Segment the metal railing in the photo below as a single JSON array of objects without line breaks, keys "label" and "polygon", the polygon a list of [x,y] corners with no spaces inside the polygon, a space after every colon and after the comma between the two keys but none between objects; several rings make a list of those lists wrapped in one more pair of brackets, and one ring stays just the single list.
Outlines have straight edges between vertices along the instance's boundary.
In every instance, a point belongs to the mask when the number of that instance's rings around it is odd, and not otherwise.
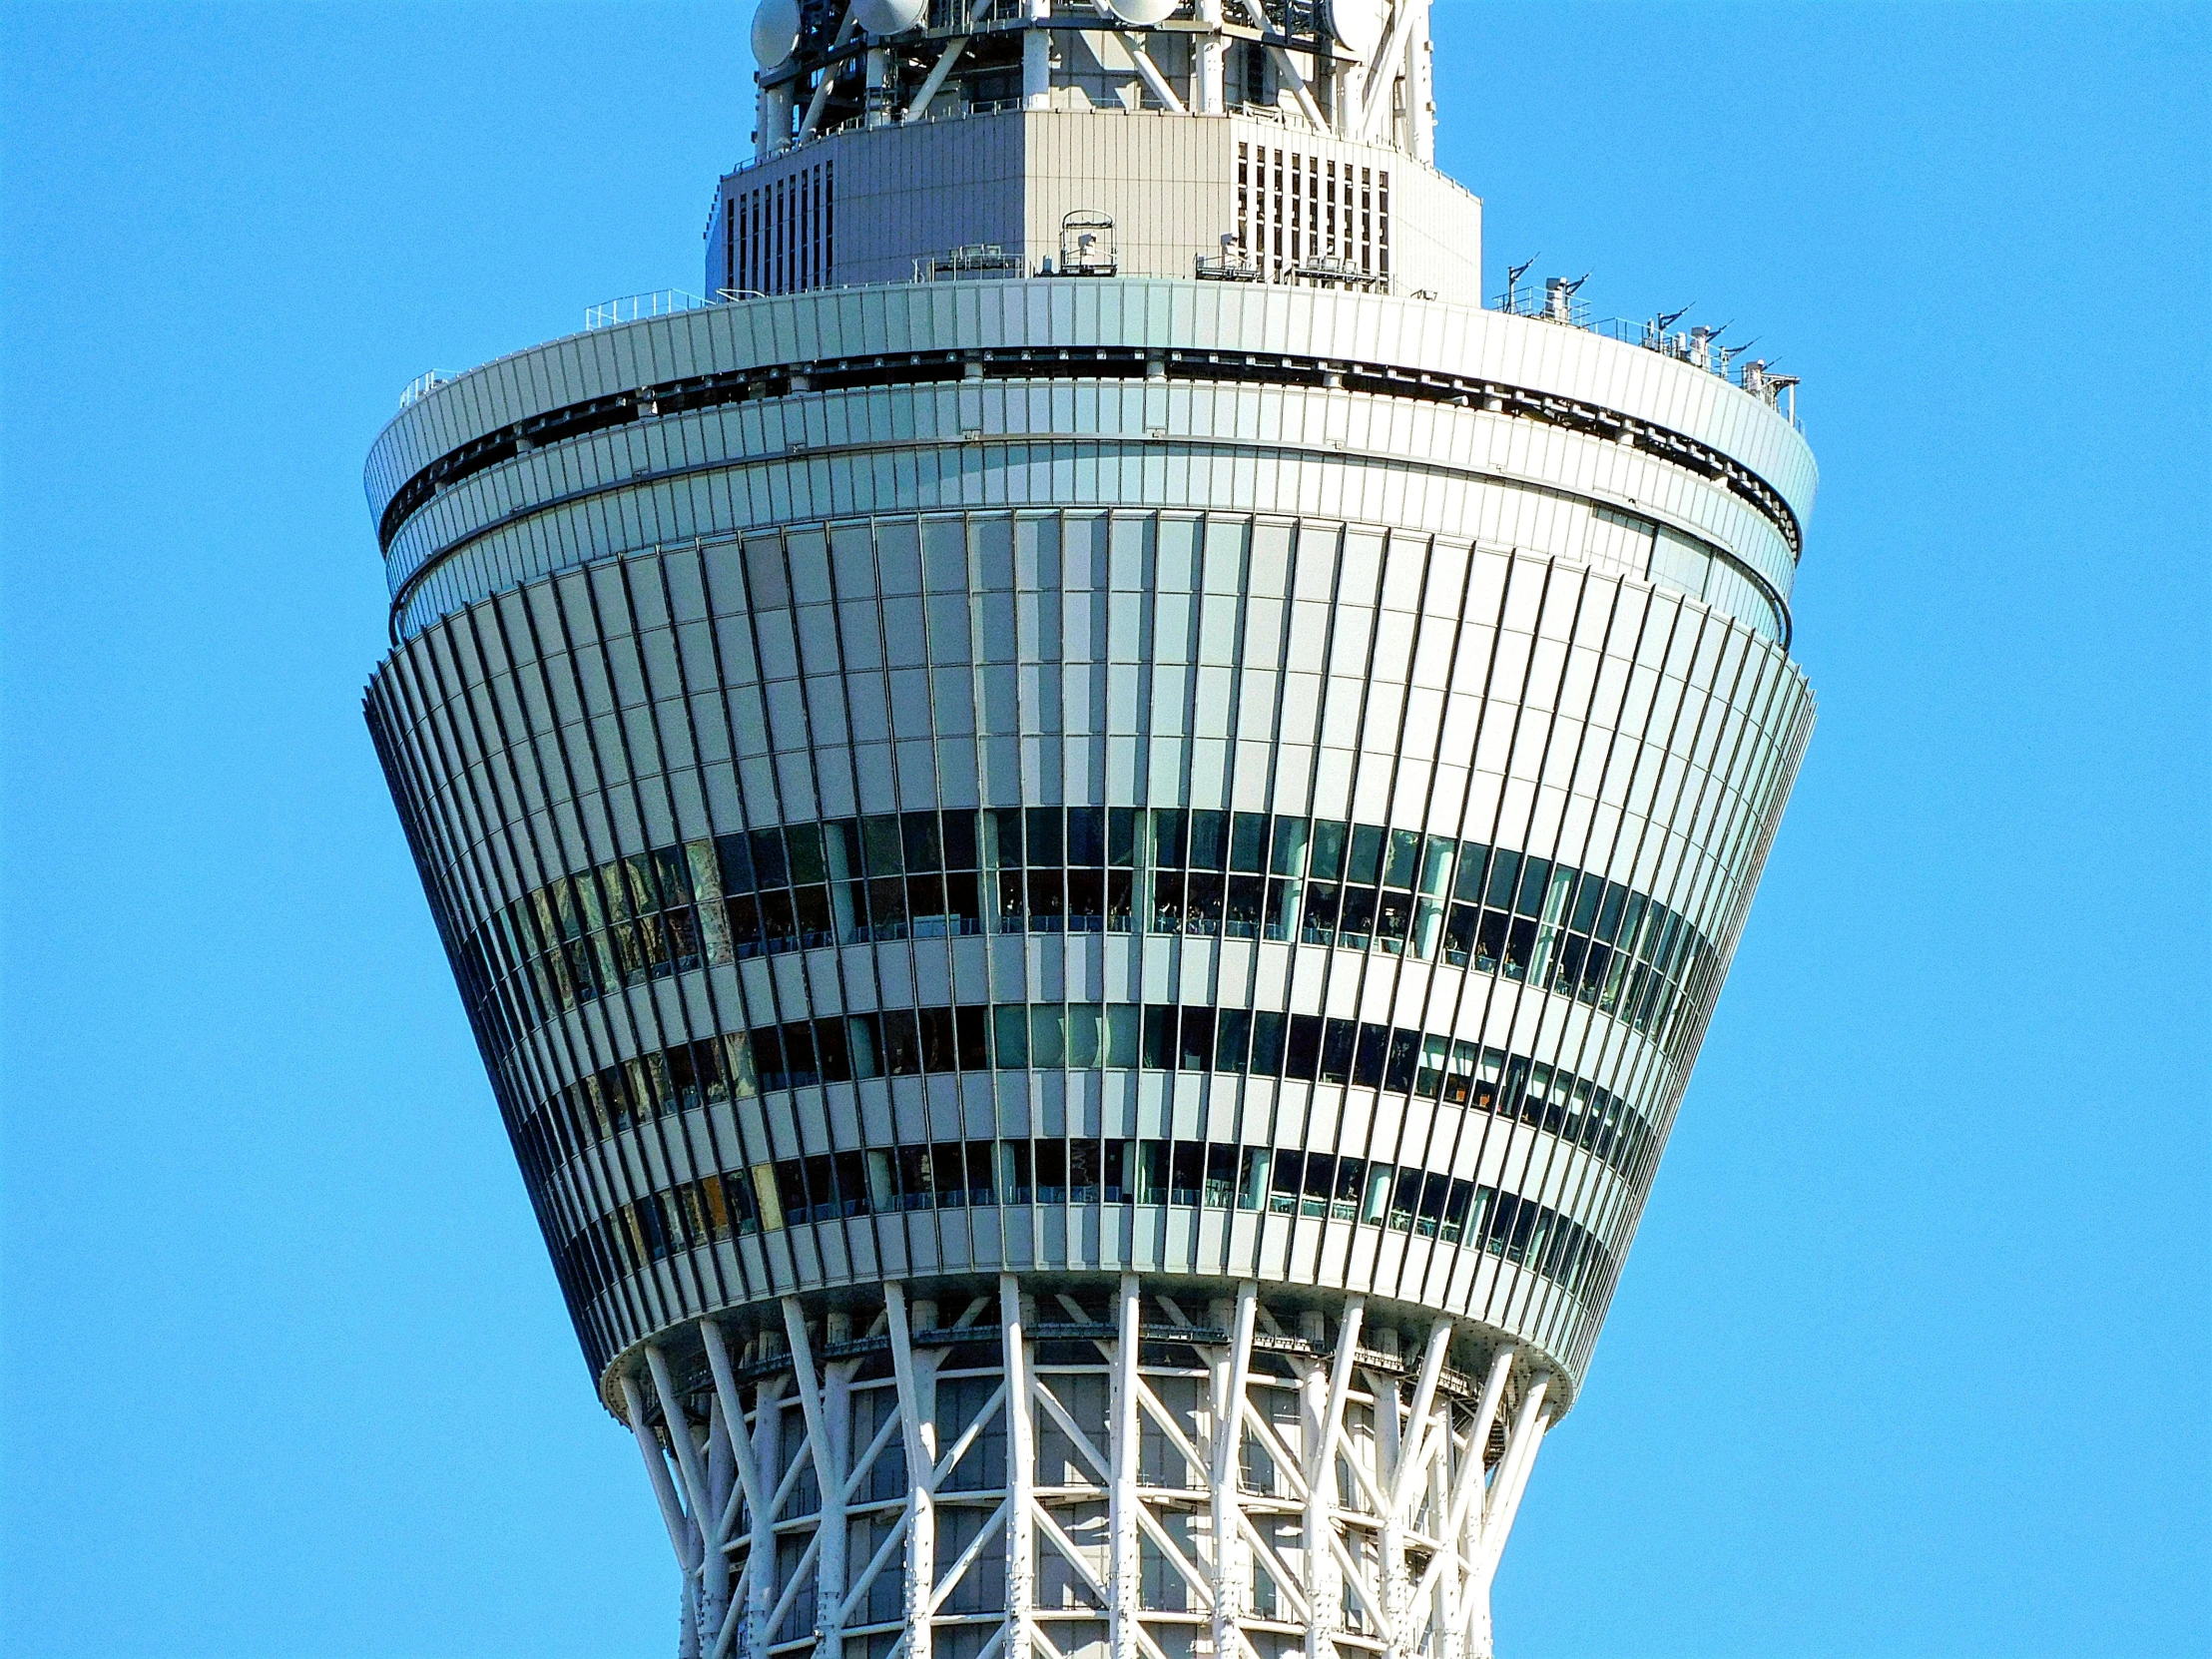
[{"label": "metal railing", "polygon": [[942,253],[925,256],[913,262],[914,281],[919,282],[944,280],[1021,277],[1026,273],[1020,256],[1008,254],[1000,244],[972,244],[958,247]]},{"label": "metal railing", "polygon": [[587,331],[637,320],[699,309],[716,302],[686,290],[658,289],[611,299],[586,307],[584,327]]},{"label": "metal railing", "polygon": [[1732,346],[1721,343],[1724,330],[1700,325],[1678,330],[1673,327],[1682,312],[1639,320],[1615,317],[1592,320],[1588,304],[1576,296],[1582,282],[1553,277],[1541,285],[1514,283],[1489,301],[1489,308],[1508,314],[1570,326],[1658,353],[1713,375],[1755,397],[1802,430],[1794,405],[1799,377],[1777,373],[1770,358],[1754,358],[1737,365],[1755,342]]},{"label": "metal railing", "polygon": [[419,375],[407,384],[399,397],[399,408],[403,410],[415,403],[437,386],[458,378],[458,371],[448,372],[429,370]]}]

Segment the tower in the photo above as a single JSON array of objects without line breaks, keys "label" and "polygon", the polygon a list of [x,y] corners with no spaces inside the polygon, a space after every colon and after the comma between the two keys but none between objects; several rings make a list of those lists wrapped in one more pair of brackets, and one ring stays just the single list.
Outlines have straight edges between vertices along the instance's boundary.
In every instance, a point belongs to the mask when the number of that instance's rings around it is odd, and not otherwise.
[{"label": "tower", "polygon": [[720,181],[706,236],[706,290],[596,307],[585,331],[413,388],[371,451],[366,483],[389,580],[391,645],[365,712],[600,1397],[636,1438],[678,1562],[686,1659],[1137,1659],[1487,1655],[1490,1584],[1543,1435],[1572,1404],[1813,720],[1788,602],[1816,476],[1786,380],[1671,319],[1591,324],[1570,281],[1481,304],[1478,202],[1434,169],[1425,0],[764,0],[753,157]]}]

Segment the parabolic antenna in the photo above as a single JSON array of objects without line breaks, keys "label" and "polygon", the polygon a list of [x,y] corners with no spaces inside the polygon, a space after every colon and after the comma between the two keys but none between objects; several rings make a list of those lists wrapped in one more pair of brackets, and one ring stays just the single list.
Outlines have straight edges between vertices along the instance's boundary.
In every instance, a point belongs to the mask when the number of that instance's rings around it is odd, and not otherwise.
[{"label": "parabolic antenna", "polygon": [[1382,0],[1328,0],[1328,19],[1331,35],[1353,56],[1366,60],[1375,52],[1382,37],[1385,7]]},{"label": "parabolic antenna", "polygon": [[751,29],[751,45],[758,64],[764,70],[773,70],[788,60],[796,49],[801,27],[801,16],[798,0],[763,0],[756,10]]},{"label": "parabolic antenna", "polygon": [[1125,23],[1143,26],[1155,25],[1165,20],[1177,9],[1178,0],[1109,0],[1110,9]]},{"label": "parabolic antenna", "polygon": [[885,37],[903,33],[917,26],[926,14],[928,0],[855,0],[854,15],[857,26],[870,36]]}]

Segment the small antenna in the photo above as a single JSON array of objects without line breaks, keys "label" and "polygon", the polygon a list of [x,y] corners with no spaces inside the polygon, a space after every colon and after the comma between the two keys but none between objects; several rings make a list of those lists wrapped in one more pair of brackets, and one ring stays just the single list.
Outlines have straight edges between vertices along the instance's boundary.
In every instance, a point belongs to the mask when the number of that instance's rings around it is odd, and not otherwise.
[{"label": "small antenna", "polygon": [[1508,290],[1512,289],[1541,257],[1540,253],[1517,266],[1509,267],[1507,275]]},{"label": "small antenna", "polygon": [[1564,291],[1570,295],[1576,293],[1579,289],[1589,278],[1591,273],[1586,272],[1583,276],[1575,279],[1571,282],[1564,284]]},{"label": "small antenna", "polygon": [[1693,301],[1674,311],[1658,315],[1653,320],[1653,326],[1656,332],[1663,334],[1692,309],[1697,301]]}]

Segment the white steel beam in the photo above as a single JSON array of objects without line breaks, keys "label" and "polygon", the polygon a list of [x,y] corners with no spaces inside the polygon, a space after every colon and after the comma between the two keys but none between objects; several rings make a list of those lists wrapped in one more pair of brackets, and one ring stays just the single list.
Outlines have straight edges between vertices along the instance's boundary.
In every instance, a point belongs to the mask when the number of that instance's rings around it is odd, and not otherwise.
[{"label": "white steel beam", "polygon": [[[796,142],[802,145],[812,137],[819,123],[829,95],[836,77],[835,68],[826,68],[811,100]],[[849,0],[832,47],[832,51],[842,48],[857,27],[858,0]]]},{"label": "white steel beam", "polygon": [[697,1448],[692,1439],[687,1415],[662,1350],[653,1343],[645,1346],[645,1357],[664,1415],[664,1423],[683,1483],[687,1508],[704,1550],[719,1551],[719,1517],[713,1514],[704,1467],[700,1462]]},{"label": "white steel beam", "polygon": [[1355,114],[1355,129],[1349,136],[1361,142],[1375,142],[1375,130],[1382,114],[1389,110],[1394,82],[1403,69],[1402,49],[1413,13],[1426,0],[1394,0],[1383,37],[1366,68],[1361,99]]},{"label": "white steel beam", "polygon": [[1033,1596],[1035,1455],[1026,1339],[1018,1281],[1014,1275],[1001,1275],[999,1289],[1005,1378],[1003,1389],[1007,1428],[1008,1502],[1005,1549],[1006,1626],[1013,1639],[1013,1659],[1029,1659],[1031,1648],[1031,1613]]},{"label": "white steel beam", "polygon": [[1245,1400],[1249,1380],[1258,1287],[1248,1281],[1238,1286],[1229,1350],[1219,1370],[1212,1424],[1213,1439],[1210,1478],[1210,1525],[1213,1541],[1213,1574],[1212,1641],[1217,1659],[1230,1655],[1239,1637],[1237,1622],[1246,1605],[1247,1576],[1242,1570],[1241,1505],[1241,1454]]},{"label": "white steel beam", "polygon": [[904,1287],[895,1281],[883,1286],[894,1376],[904,1435],[908,1490],[908,1509],[902,1599],[905,1630],[900,1642],[907,1659],[931,1659],[931,1593],[935,1580],[933,1475],[935,1466],[933,1412],[925,1412],[912,1347]]},{"label": "white steel beam", "polygon": [[802,1305],[796,1297],[786,1297],[781,1303],[802,1411],[807,1424],[809,1455],[815,1469],[819,1500],[816,1541],[817,1643],[823,1653],[840,1653],[842,1638],[838,1622],[844,1601],[847,1532],[844,1502],[845,1472],[838,1454],[841,1435],[819,1375]]},{"label": "white steel beam", "polygon": [[677,1488],[668,1478],[668,1460],[646,1419],[646,1399],[637,1389],[637,1380],[625,1371],[622,1375],[622,1404],[631,1417],[631,1433],[637,1436],[637,1450],[646,1462],[646,1477],[653,1482],[653,1494],[662,1508],[662,1524],[668,1528],[668,1544],[677,1554],[677,1566],[684,1568],[684,1625],[678,1641],[691,1656],[699,1653],[699,1601],[693,1574],[699,1565],[695,1528],[677,1500]]},{"label": "white steel beam", "polygon": [[1485,1508],[1478,1568],[1486,1575],[1494,1570],[1505,1543],[1547,1422],[1542,1410],[1551,1380],[1547,1372],[1535,1377],[1517,1411],[1497,1480],[1492,1484]]},{"label": "white steel beam", "polygon": [[[1195,112],[1204,115],[1226,114],[1226,38],[1220,30],[1224,19],[1223,0],[1197,0],[1196,16],[1204,32],[1194,37],[1194,72],[1191,104]],[[1225,1652],[1217,1646],[1217,1653]]]},{"label": "white steel beam", "polygon": [[1113,1659],[1139,1659],[1138,1492],[1138,1422],[1137,1374],[1140,1299],[1138,1277],[1125,1274],[1119,1284],[1110,1426],[1111,1483],[1109,1500],[1110,1574],[1110,1645]]}]

